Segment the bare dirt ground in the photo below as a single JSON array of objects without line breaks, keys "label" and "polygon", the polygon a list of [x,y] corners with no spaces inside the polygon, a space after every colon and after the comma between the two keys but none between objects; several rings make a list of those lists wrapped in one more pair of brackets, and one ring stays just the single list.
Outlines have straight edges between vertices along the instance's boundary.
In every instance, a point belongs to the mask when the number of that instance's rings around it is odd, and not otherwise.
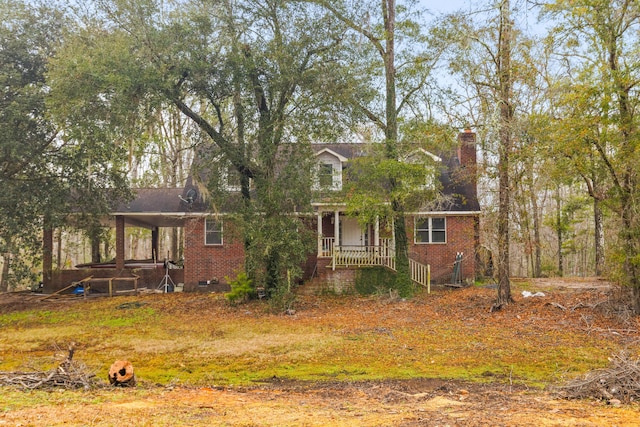
[{"label": "bare dirt ground", "polygon": [[[133,389],[98,389],[85,398],[65,397],[68,392],[50,392],[49,397],[54,402],[16,410],[4,411],[0,393],[0,426],[114,426],[119,425],[148,426],[443,426],[640,426],[640,408],[639,404],[615,405],[595,400],[564,400],[551,391],[530,389],[507,382],[479,384],[435,379],[389,380],[358,382],[322,382],[304,383],[287,381],[274,378],[270,383],[249,388],[143,387]],[[575,294],[575,299],[565,298],[562,303],[586,301],[589,292],[599,292],[608,287],[608,283],[595,279],[573,280],[542,279],[534,281],[528,280],[532,291]],[[27,308],[30,304],[29,299],[14,296],[0,301],[0,312]],[[517,304],[508,315],[515,318],[521,315]],[[559,321],[563,313],[557,309]]]},{"label": "bare dirt ground", "polygon": [[[149,426],[442,426],[638,426],[640,422],[640,409],[633,405],[614,407],[595,401],[569,401],[556,398],[548,393],[493,384],[484,385],[421,379],[413,381],[389,381],[356,383],[292,384],[277,383],[252,389],[166,388],[145,391],[119,390],[111,402],[47,405],[0,414],[0,426],[114,426],[118,425]],[[96,395],[108,392],[97,390]]]}]

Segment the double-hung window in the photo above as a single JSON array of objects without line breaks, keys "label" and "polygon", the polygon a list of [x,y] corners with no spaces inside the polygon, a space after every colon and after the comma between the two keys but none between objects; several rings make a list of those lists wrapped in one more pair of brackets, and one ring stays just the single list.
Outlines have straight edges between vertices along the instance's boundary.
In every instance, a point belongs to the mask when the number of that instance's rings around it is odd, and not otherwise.
[{"label": "double-hung window", "polygon": [[333,188],[334,184],[334,169],[332,164],[326,163],[321,163],[319,166],[318,177],[318,181],[320,189],[329,189]]},{"label": "double-hung window", "polygon": [[223,242],[222,237],[223,230],[222,225],[222,221],[213,219],[206,218],[205,221],[205,245],[222,245]]},{"label": "double-hung window", "polygon": [[415,243],[419,244],[432,243],[446,243],[446,217],[424,217],[420,218],[418,217],[415,221]]},{"label": "double-hung window", "polygon": [[233,165],[229,165],[223,173],[223,182],[225,185],[227,191],[241,191],[241,177],[240,173]]}]

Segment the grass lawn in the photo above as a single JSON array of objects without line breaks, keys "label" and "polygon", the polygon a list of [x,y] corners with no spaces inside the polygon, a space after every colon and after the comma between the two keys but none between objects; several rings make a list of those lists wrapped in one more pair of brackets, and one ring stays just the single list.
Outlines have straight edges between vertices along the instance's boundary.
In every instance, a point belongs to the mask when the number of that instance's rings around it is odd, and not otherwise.
[{"label": "grass lawn", "polygon": [[[157,294],[110,298],[106,297],[40,301],[33,299],[0,306],[0,371],[48,370],[57,365],[56,353],[64,355],[70,342],[76,345],[74,360],[82,362],[106,385],[108,368],[115,360],[126,359],[133,363],[139,387],[123,395],[107,389],[91,393],[75,392],[43,397],[45,391],[17,392],[10,389],[0,401],[0,412],[32,407],[38,403],[70,400],[74,405],[131,399],[137,393],[142,397],[158,387],[253,388],[276,382],[349,384],[382,381],[426,379],[474,384],[495,384],[521,389],[542,390],[594,369],[607,366],[611,355],[623,350],[638,356],[637,318],[623,321],[600,310],[607,295],[602,291],[548,290],[545,297],[523,298],[517,283],[512,289],[517,303],[500,312],[488,313],[496,291],[477,287],[458,290],[441,289],[404,301],[378,297],[341,296],[299,297],[294,315],[272,314],[265,302],[254,302],[236,307],[229,306],[220,294]],[[521,288],[535,289],[529,282]]]}]

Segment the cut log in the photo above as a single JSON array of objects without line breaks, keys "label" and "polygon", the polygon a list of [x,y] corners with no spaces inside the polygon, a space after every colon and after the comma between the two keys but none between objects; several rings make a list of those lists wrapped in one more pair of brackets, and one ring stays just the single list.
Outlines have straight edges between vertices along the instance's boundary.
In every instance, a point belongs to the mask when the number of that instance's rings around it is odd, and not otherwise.
[{"label": "cut log", "polygon": [[128,387],[132,387],[136,385],[136,382],[132,364],[128,361],[124,360],[119,360],[114,362],[111,366],[109,370],[109,381],[111,385],[115,386]]}]

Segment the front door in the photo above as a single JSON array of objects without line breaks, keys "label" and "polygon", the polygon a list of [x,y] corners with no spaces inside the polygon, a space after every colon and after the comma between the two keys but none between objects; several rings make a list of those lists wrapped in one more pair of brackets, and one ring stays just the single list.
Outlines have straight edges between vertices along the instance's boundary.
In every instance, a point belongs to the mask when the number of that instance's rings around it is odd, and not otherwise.
[{"label": "front door", "polygon": [[362,228],[356,218],[345,217],[341,216],[340,218],[341,224],[341,245],[353,247],[354,246],[363,247],[363,249],[369,244],[367,231],[368,227]]}]

